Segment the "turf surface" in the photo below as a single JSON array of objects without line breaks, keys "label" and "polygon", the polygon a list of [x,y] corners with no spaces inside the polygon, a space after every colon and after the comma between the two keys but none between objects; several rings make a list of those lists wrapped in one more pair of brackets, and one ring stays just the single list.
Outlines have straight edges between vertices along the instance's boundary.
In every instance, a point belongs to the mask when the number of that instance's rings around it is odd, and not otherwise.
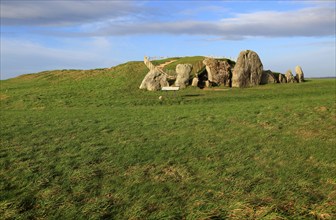
[{"label": "turf surface", "polygon": [[148,92],[137,89],[147,70],[142,62],[130,62],[110,69],[49,71],[1,81],[1,100],[0,193],[0,216],[4,219],[192,219],[334,219],[336,211],[336,130],[335,95],[336,79],[315,79],[299,84],[273,84],[244,89],[203,90],[196,88],[190,88],[176,92]]}]

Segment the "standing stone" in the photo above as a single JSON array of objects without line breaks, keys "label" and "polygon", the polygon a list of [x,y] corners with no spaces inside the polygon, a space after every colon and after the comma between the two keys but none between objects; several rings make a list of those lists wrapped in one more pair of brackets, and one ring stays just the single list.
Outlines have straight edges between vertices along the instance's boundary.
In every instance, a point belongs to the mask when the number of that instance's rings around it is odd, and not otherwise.
[{"label": "standing stone", "polygon": [[286,76],[287,83],[294,83],[295,81],[294,82],[294,77],[291,70],[287,70],[286,74],[285,72],[285,78]]},{"label": "standing stone", "polygon": [[178,64],[176,67],[176,71],[177,75],[175,83],[175,85],[180,87],[181,88],[185,88],[188,84],[189,86],[190,75],[193,66],[190,64]]},{"label": "standing stone", "polygon": [[193,87],[197,87],[198,85],[199,80],[197,76],[195,76],[192,81],[192,85]]},{"label": "standing stone", "polygon": [[143,80],[139,88],[142,89],[146,89],[150,91],[156,91],[161,89],[162,87],[169,86],[169,83],[168,83],[166,74],[163,73],[156,69],[154,69],[149,71]]},{"label": "standing stone", "polygon": [[298,75],[297,75],[293,77],[293,82],[298,83],[299,83]]},{"label": "standing stone", "polygon": [[224,86],[230,87],[231,85],[232,74],[231,71],[231,66],[227,60],[222,60],[224,61],[218,61],[218,69],[219,75],[223,76],[223,81],[221,82],[225,85]]},{"label": "standing stone", "polygon": [[210,87],[210,83],[208,79],[206,82],[205,80],[205,87],[209,88]]},{"label": "standing stone", "polygon": [[220,85],[222,84],[227,85],[229,86],[231,78],[231,67],[227,60],[218,60],[211,58],[207,58],[203,60],[203,64],[206,66],[206,70],[208,74],[208,80],[209,80],[211,84]]},{"label": "standing stone", "polygon": [[279,83],[287,83],[287,81],[285,75],[280,73],[279,76]]},{"label": "standing stone", "polygon": [[203,64],[206,66],[206,70],[208,74],[208,79],[210,82],[219,83],[220,81],[220,77],[218,75],[218,64],[217,60],[216,60],[212,58],[206,58],[203,60]]},{"label": "standing stone", "polygon": [[240,53],[233,71],[232,82],[232,87],[248,87],[255,86],[260,84],[263,70],[263,65],[257,53],[253,51],[249,50],[247,50],[240,52]]},{"label": "standing stone", "polygon": [[271,72],[273,71],[267,70],[265,71],[263,71],[260,84],[268,84],[277,83],[277,81],[273,73]]},{"label": "standing stone", "polygon": [[154,70],[155,68],[155,67],[151,62],[147,56],[144,57],[144,62],[148,69],[150,70]]},{"label": "standing stone", "polygon": [[304,82],[304,74],[301,67],[300,66],[296,66],[295,68],[296,76],[297,80],[299,83]]}]

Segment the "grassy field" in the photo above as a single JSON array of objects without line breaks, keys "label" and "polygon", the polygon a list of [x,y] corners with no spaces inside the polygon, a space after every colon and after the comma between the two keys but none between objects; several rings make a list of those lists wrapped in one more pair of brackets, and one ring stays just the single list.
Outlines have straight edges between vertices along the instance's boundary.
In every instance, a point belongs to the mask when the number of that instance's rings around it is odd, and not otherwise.
[{"label": "grassy field", "polygon": [[[141,91],[137,88],[148,71],[142,62],[130,62],[110,69],[49,71],[2,81],[0,93],[1,102],[0,193],[0,219],[336,219],[336,106],[336,79],[315,79],[299,84],[274,84],[245,89],[203,90],[196,88],[190,88],[176,93],[152,92]],[[162,95],[164,100],[157,99]]]}]

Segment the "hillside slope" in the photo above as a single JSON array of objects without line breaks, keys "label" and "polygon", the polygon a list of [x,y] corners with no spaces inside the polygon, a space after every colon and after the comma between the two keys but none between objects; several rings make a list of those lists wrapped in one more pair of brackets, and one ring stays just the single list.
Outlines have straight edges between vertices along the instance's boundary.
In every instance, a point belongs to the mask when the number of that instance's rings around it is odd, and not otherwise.
[{"label": "hillside slope", "polygon": [[1,82],[1,96],[7,98],[2,98],[4,108],[46,108],[79,106],[92,106],[109,105],[113,102],[118,100],[122,101],[122,97],[126,95],[133,96],[137,96],[140,92],[138,88],[142,79],[147,74],[147,69],[142,62],[131,62],[107,69],[85,70],[69,70],[47,71],[36,74],[23,75],[19,77]]}]

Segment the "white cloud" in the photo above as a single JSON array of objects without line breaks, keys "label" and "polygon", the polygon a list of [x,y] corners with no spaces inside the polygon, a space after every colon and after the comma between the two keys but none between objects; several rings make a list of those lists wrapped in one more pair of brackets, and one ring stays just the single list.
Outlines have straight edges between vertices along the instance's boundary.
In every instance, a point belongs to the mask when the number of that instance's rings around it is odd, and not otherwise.
[{"label": "white cloud", "polygon": [[134,1],[76,1],[71,0],[65,1],[56,1],[46,0],[42,1],[36,0],[28,0],[30,1],[20,0],[11,1],[1,0],[1,21],[2,25],[19,26],[27,25],[30,26],[62,26],[83,24],[108,19],[118,19],[118,18],[139,13],[146,10]]},{"label": "white cloud", "polygon": [[[67,30],[61,29],[41,29],[35,34],[42,34],[58,36],[72,36],[76,37],[87,36],[110,36],[163,34],[180,35],[199,35],[216,37],[214,39],[242,39],[248,37],[284,37],[307,36],[335,36],[335,6],[328,4],[309,4],[310,7],[297,10],[287,11],[263,11],[248,13],[233,14],[233,17],[214,21],[208,21],[204,20],[200,17],[194,20],[190,20],[190,14],[195,13],[201,13],[210,14],[216,11],[222,11],[227,9],[222,7],[209,5],[200,8],[194,7],[184,10],[176,11],[175,14],[185,14],[181,17],[172,14],[168,14],[164,7],[151,7],[142,2],[130,1],[10,1],[1,1],[1,21],[3,26],[14,26],[16,25],[31,26],[41,25],[58,27],[67,25],[76,26],[76,29]],[[171,17],[164,22],[161,17]]]},{"label": "white cloud", "polygon": [[286,37],[303,36],[307,37],[314,36],[331,36],[335,35],[335,8],[320,8],[307,8],[295,11],[280,12],[272,11],[264,11],[252,13],[238,14],[232,18],[226,18],[215,22],[211,21],[191,21],[161,22],[117,23],[110,23],[98,30],[95,34],[100,35],[123,35],[146,34],[176,34],[199,35],[218,36],[223,39],[241,39],[247,37]]},{"label": "white cloud", "polygon": [[[176,11],[176,14],[184,14],[183,18],[174,17],[174,14],[166,14],[164,7],[151,7],[142,2],[129,1],[80,1],[1,1],[1,19],[2,25],[8,26],[23,25],[30,26],[43,25],[48,26],[77,25],[77,29],[70,30],[55,29],[51,31],[50,29],[38,30],[37,34],[50,34],[58,36],[109,36],[166,34],[177,35],[199,35],[216,37],[214,39],[231,39],[235,40],[250,37],[285,37],[308,36],[335,36],[335,11],[336,9],[329,4],[313,4],[316,6],[298,10],[288,11],[262,11],[250,13],[243,13],[233,14],[233,17],[215,21],[195,20],[188,19],[188,15],[192,13],[191,9],[196,13],[213,13],[213,11],[222,11],[227,9],[222,7],[209,5],[201,8],[194,8]],[[160,18],[169,16],[175,21],[167,21],[163,22]]]}]

